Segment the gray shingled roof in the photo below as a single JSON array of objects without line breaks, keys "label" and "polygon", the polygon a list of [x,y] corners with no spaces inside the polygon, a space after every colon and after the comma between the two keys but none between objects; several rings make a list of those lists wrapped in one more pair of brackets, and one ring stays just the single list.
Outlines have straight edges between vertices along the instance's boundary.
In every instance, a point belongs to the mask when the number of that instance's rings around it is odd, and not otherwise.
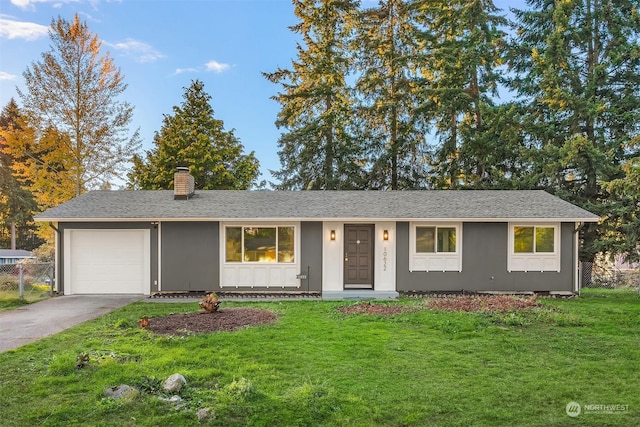
[{"label": "gray shingled roof", "polygon": [[0,249],[0,258],[22,258],[33,257],[33,255],[30,251],[24,250]]},{"label": "gray shingled roof", "polygon": [[563,221],[597,221],[599,217],[543,191],[534,190],[530,191],[473,190],[465,191],[230,191],[197,191],[195,196],[188,200],[174,200],[172,190],[164,191],[92,191],[46,211],[35,218],[39,221],[62,221],[182,220],[271,220],[286,219],[309,220],[346,220],[369,219],[407,220],[411,219],[489,221],[512,219],[539,219]]}]

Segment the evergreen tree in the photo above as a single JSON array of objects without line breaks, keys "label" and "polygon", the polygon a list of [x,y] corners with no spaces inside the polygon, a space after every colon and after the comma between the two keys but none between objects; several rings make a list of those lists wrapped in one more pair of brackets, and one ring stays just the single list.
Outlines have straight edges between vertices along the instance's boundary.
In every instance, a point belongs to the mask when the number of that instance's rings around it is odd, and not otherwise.
[{"label": "evergreen tree", "polygon": [[527,113],[523,123],[530,143],[538,150],[532,166],[533,182],[580,206],[605,217],[604,225],[587,224],[582,231],[584,247],[581,259],[592,260],[596,253],[608,250],[605,236],[618,226],[609,217],[614,200],[603,184],[623,178],[622,164],[626,158],[633,155],[631,141],[638,136],[640,119],[640,50],[638,43],[640,32],[640,14],[636,2],[631,0],[577,0],[573,1],[529,0],[530,9],[515,11],[517,22],[517,36],[514,42],[514,52],[510,66],[515,75],[510,85],[523,100]]},{"label": "evergreen tree", "polygon": [[[629,261],[640,261],[640,155],[626,160],[622,166],[625,173],[624,177],[613,180],[606,184],[606,188],[611,194],[613,201],[610,205],[609,218],[610,228],[615,232],[603,233],[603,246],[607,248],[610,254],[624,254]],[[633,143],[636,148],[640,145],[640,137]]]},{"label": "evergreen tree", "polygon": [[263,74],[268,80],[282,86],[282,91],[273,97],[282,107],[275,124],[285,130],[278,141],[281,169],[272,173],[282,181],[278,187],[282,189],[352,189],[361,187],[364,164],[362,144],[353,138],[353,101],[347,78],[352,70],[348,47],[353,31],[357,3],[351,0],[293,0],[296,15],[301,21],[290,29],[302,37],[302,44],[297,46],[298,56],[289,69],[278,69],[274,72]]},{"label": "evergreen tree", "polygon": [[188,166],[194,178],[197,189],[247,189],[255,183],[259,173],[259,163],[253,153],[243,154],[244,147],[232,131],[225,131],[223,121],[215,118],[213,109],[210,104],[211,96],[205,92],[203,83],[196,79],[185,91],[183,104],[173,107],[174,115],[164,115],[162,129],[154,135],[154,147],[146,153],[145,158],[136,155],[133,160],[133,169],[128,175],[130,188],[152,190],[161,189],[170,189],[173,185],[173,177],[177,167]]},{"label": "evergreen tree", "polygon": [[358,74],[356,85],[358,104],[355,121],[360,132],[358,138],[367,144],[370,169],[368,187],[374,189],[414,189],[426,186],[426,138],[427,123],[420,111],[423,102],[419,92],[424,85],[418,74],[423,65],[424,56],[417,35],[418,31],[414,10],[410,2],[399,0],[381,0],[377,7],[361,10],[356,47]]},{"label": "evergreen tree", "polygon": [[74,194],[78,195],[87,189],[99,187],[122,172],[139,146],[137,131],[132,137],[127,137],[127,126],[131,121],[133,109],[130,104],[117,100],[126,88],[120,70],[115,67],[108,53],[101,56],[101,42],[96,34],[91,33],[86,23],[81,21],[76,13],[72,23],[60,18],[52,20],[49,35],[52,43],[50,51],[43,53],[41,61],[33,63],[24,73],[26,92],[18,91],[23,101],[25,113],[31,126],[35,128],[35,137],[56,132],[59,144],[60,158],[64,155],[69,173],[73,178]]},{"label": "evergreen tree", "polygon": [[0,247],[9,247],[15,238],[17,247],[25,249],[33,249],[31,242],[21,239],[17,234],[17,230],[34,229],[32,222],[32,215],[36,208],[36,204],[31,193],[23,188],[13,174],[14,158],[8,148],[6,138],[10,133],[22,131],[21,126],[23,122],[22,115],[14,99],[11,99],[0,114],[0,226],[5,227],[9,230],[6,234],[11,236],[11,240],[0,242]]},{"label": "evergreen tree", "polygon": [[506,135],[502,134],[497,138],[496,132],[501,133],[499,126],[504,125],[504,114],[513,111],[509,108],[497,108],[492,100],[496,97],[500,76],[497,70],[503,61],[505,35],[500,28],[506,25],[506,20],[497,14],[498,10],[491,0],[429,0],[416,2],[419,11],[417,18],[423,30],[421,34],[424,41],[424,74],[429,84],[425,87],[424,96],[428,101],[427,115],[435,120],[435,130],[440,142],[434,151],[431,163],[432,182],[438,188],[454,188],[460,185],[489,187],[495,185],[507,174],[502,162],[514,160],[514,154],[505,148],[513,148],[517,141],[503,139]]}]

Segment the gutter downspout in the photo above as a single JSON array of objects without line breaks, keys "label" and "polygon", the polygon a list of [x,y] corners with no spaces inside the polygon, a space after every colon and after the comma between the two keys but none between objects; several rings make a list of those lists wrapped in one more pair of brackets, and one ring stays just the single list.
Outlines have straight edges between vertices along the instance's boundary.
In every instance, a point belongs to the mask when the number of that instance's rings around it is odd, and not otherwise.
[{"label": "gutter downspout", "polygon": [[62,241],[61,237],[61,233],[59,229],[52,223],[54,222],[49,222],[49,226],[55,231],[54,254],[54,279],[52,282],[52,291],[55,282],[56,292],[60,293],[60,288],[58,282],[59,275],[60,255],[59,246],[61,241]]},{"label": "gutter downspout", "polygon": [[574,282],[574,292],[577,292],[578,296],[581,296],[582,284],[582,275],[583,273],[579,259],[579,233],[584,227],[585,223],[581,222],[577,222],[577,228],[573,230],[574,236],[574,257],[576,276],[577,276]]}]

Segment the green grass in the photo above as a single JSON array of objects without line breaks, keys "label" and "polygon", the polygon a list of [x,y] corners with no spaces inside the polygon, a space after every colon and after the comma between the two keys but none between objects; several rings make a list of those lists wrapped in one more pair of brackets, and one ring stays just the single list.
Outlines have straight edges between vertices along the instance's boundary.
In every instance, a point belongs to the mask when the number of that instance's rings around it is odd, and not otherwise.
[{"label": "green grass", "polygon": [[24,289],[24,298],[20,299],[17,285],[8,290],[0,290],[0,312],[12,309],[49,298],[50,287],[47,285],[26,285]]},{"label": "green grass", "polygon": [[[196,409],[210,406],[217,416],[203,423],[211,425],[300,426],[314,425],[371,426],[637,426],[640,422],[640,388],[638,377],[640,362],[640,300],[635,292],[588,291],[580,299],[543,299],[544,309],[515,314],[448,313],[423,310],[421,299],[397,302],[420,309],[392,317],[342,316],[335,308],[346,303],[304,301],[241,304],[271,309],[280,317],[274,325],[249,328],[238,332],[194,335],[183,338],[160,337],[137,327],[139,317],[198,310],[196,303],[137,303],[49,338],[0,355],[0,424],[23,426],[116,425],[120,426],[197,425]],[[179,409],[158,399],[161,380],[178,371],[186,377],[188,385],[181,393],[185,406]],[[629,405],[622,414],[586,413],[571,419],[564,410],[571,400],[584,405]],[[104,388],[124,383],[140,387],[140,395],[123,403],[103,398]],[[80,353],[89,354],[90,363],[80,370],[75,366]]]}]

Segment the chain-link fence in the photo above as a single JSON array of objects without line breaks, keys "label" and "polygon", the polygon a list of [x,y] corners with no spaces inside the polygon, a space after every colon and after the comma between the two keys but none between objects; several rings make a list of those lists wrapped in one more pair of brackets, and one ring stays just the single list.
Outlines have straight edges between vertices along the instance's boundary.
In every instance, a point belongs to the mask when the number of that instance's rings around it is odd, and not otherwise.
[{"label": "chain-link fence", "polygon": [[46,295],[52,295],[54,288],[54,263],[42,263],[25,261],[15,264],[0,264],[0,295],[5,298],[17,298],[36,299],[41,298]]},{"label": "chain-link fence", "polygon": [[581,288],[612,289],[637,289],[640,293],[640,265],[635,264],[627,265],[622,268],[614,263],[600,260],[594,262],[580,262],[581,280]]}]

